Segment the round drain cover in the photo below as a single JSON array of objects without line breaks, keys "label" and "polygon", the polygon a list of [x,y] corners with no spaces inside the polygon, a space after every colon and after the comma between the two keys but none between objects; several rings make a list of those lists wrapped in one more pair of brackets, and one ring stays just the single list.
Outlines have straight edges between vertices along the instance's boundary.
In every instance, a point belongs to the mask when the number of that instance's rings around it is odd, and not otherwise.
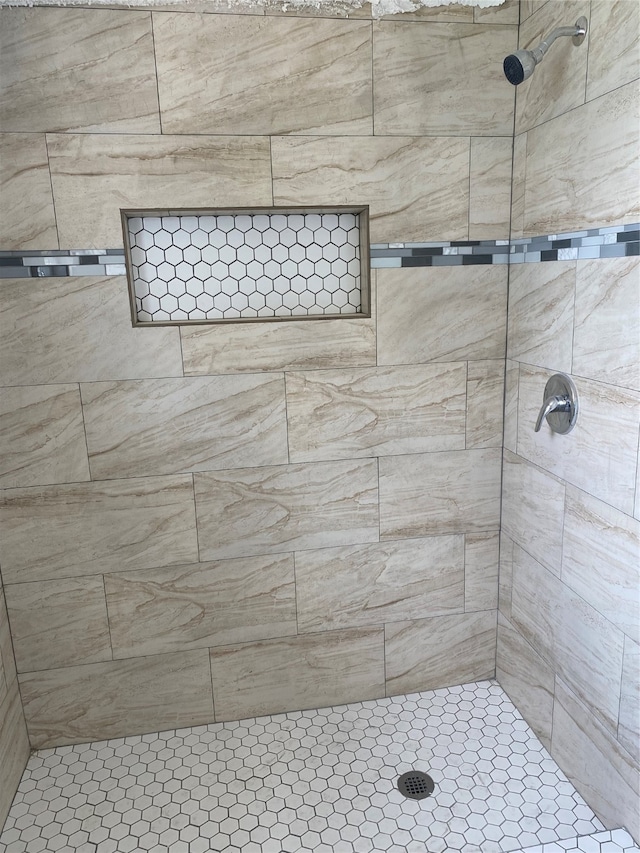
[{"label": "round drain cover", "polygon": [[403,774],[399,778],[397,784],[398,790],[407,798],[418,800],[424,799],[433,793],[435,786],[431,777],[427,774],[423,772],[414,770]]}]

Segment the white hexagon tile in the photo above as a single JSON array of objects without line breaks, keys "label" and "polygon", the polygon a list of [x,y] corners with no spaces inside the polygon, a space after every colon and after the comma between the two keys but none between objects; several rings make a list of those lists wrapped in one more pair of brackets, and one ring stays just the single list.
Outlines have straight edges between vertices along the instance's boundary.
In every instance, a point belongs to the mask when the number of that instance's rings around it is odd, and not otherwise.
[{"label": "white hexagon tile", "polygon": [[[637,849],[626,832],[607,832],[551,758],[496,682],[481,683],[347,705],[39,751],[31,757],[0,839],[1,853],[138,853],[298,853],[368,853],[373,850],[394,853],[504,853],[532,847],[535,853],[628,853]],[[411,770],[428,772],[436,785],[432,796],[418,800],[405,798],[396,787],[398,776]]]}]

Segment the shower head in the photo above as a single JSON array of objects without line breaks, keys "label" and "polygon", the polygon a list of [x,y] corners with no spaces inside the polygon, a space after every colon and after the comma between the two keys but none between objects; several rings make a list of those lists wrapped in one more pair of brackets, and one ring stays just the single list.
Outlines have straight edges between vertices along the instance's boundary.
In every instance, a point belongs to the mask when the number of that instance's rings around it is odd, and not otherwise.
[{"label": "shower head", "polygon": [[541,62],[549,48],[558,37],[565,36],[571,36],[574,45],[580,45],[584,40],[587,30],[587,21],[586,17],[580,17],[574,26],[557,28],[533,50],[518,50],[504,59],[503,68],[507,80],[514,85],[518,85],[531,76],[537,64]]}]

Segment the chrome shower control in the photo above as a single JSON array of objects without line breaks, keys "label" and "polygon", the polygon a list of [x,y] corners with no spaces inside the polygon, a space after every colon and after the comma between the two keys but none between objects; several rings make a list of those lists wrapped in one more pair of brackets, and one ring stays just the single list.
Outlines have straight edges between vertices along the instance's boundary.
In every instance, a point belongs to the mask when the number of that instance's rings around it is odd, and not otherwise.
[{"label": "chrome shower control", "polygon": [[552,431],[561,434],[565,434],[571,431],[576,423],[578,412],[578,398],[576,386],[571,378],[565,374],[558,373],[553,375],[548,381],[545,387],[543,401],[537,420],[534,431],[539,432],[545,417]]}]

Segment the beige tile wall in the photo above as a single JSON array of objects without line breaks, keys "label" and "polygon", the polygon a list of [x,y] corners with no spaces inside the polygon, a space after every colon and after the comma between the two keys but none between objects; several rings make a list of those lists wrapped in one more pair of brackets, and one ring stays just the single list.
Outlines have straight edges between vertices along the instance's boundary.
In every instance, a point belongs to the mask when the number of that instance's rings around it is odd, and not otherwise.
[{"label": "beige tile wall", "polygon": [[[0,386],[7,389],[0,411],[1,458],[0,552],[31,744],[44,746],[380,696],[493,676],[495,663],[500,473],[507,291],[507,268],[467,267],[458,269],[383,271],[373,278],[371,319],[146,329],[131,328],[126,282],[118,277],[4,281],[0,293]],[[236,15],[112,10],[3,9],[0,81],[4,185],[15,214],[0,213],[0,246],[10,248],[114,248],[121,245],[120,207],[370,204],[373,241],[508,238],[513,90],[502,81],[497,58],[517,46],[517,3],[491,11],[447,7],[374,24],[366,8],[351,20],[308,14]],[[50,69],[44,88],[31,82],[44,57]],[[422,472],[430,472],[433,489],[416,503]],[[466,74],[453,62],[452,45],[463,46]],[[85,68],[81,93],[72,82],[78,63]],[[407,101],[406,75],[418,82]]]},{"label": "beige tile wall", "polygon": [[[633,508],[638,506],[638,445],[640,421],[640,264],[637,257],[528,264],[510,268],[507,380],[497,665],[497,677],[558,762],[608,827],[625,825],[638,840],[638,760],[640,688],[638,645],[640,629],[640,524]],[[551,233],[639,221],[638,202],[639,123],[637,118],[640,5],[620,0],[533,3],[522,6],[521,46],[527,46],[562,21],[569,24],[580,13],[590,18],[590,36],[580,48],[555,46],[533,77],[518,88],[513,187],[513,235]],[[567,436],[553,435],[545,424],[537,435],[533,430],[547,377],[558,371],[572,374],[578,389],[581,409],[575,429]]]}]

